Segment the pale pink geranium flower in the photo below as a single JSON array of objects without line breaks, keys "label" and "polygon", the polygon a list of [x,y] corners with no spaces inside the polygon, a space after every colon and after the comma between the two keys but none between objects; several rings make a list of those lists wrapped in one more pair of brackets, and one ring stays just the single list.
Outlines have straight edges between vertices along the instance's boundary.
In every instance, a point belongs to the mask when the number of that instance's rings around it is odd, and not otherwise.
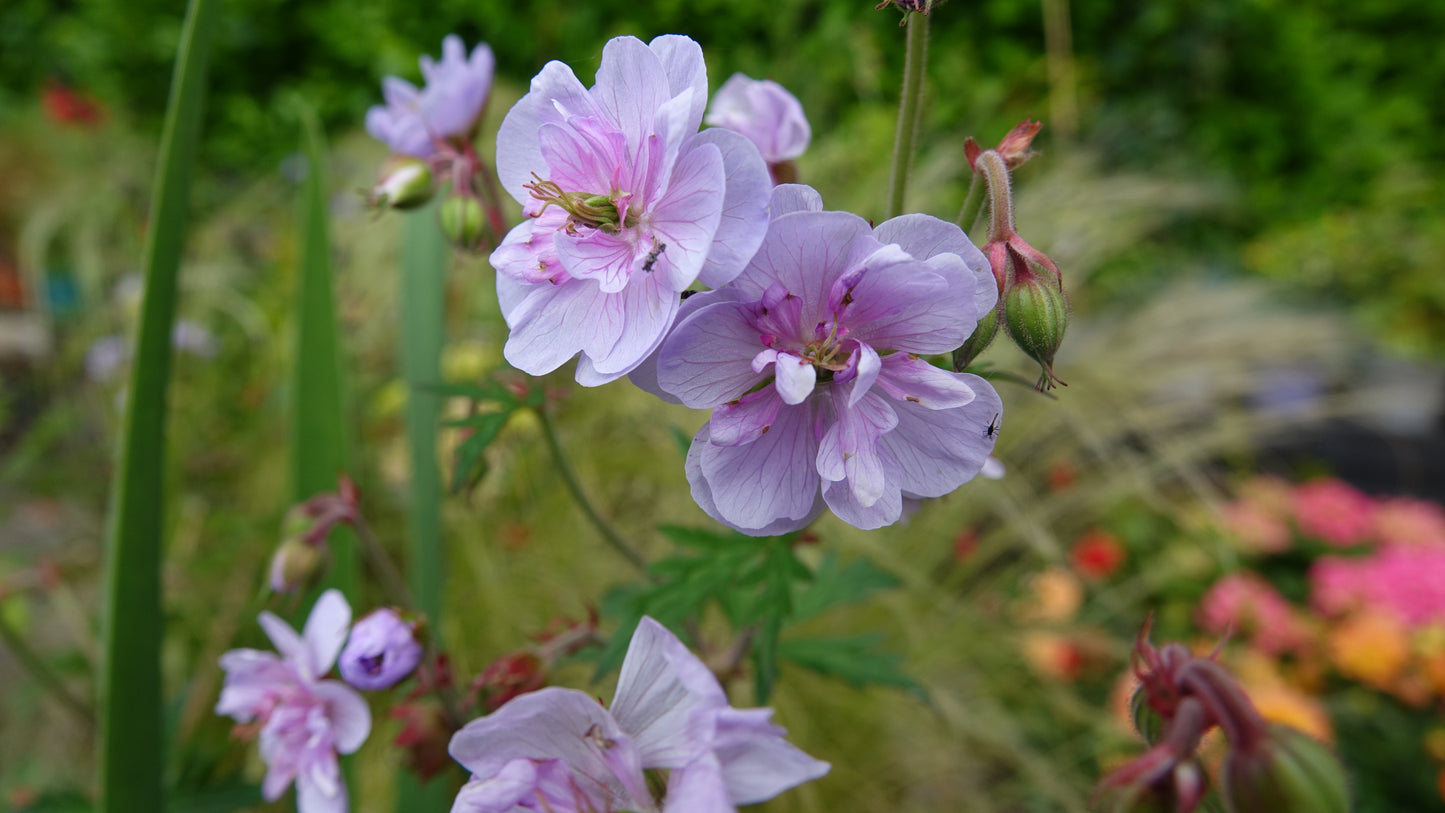
[{"label": "pale pink geranium flower", "polygon": [[798,98],[774,81],[753,79],[738,72],[728,79],[713,97],[705,122],[711,126],[724,128],[741,133],[757,146],[767,164],[776,164],[796,159],[807,149],[811,136],[811,129]]},{"label": "pale pink geranium flower", "polygon": [[[493,713],[470,723],[454,736],[449,751],[473,776],[457,797],[452,813],[606,813],[623,810],[651,813],[730,813],[738,806],[764,801],[789,788],[824,775],[830,767],[786,742],[783,730],[770,722],[771,709],[732,709],[714,675],[669,631],[653,619],[643,617],[631,641],[610,711],[584,692],[554,687],[518,696]],[[669,771],[665,798],[660,808],[642,771],[653,769]]]},{"label": "pale pink geranium flower", "polygon": [[426,83],[421,90],[401,78],[389,76],[383,79],[383,93],[386,103],[369,108],[365,121],[366,130],[396,153],[423,158],[432,157],[446,140],[468,138],[482,113],[493,82],[494,58],[487,44],[478,44],[468,56],[462,40],[454,34],[444,38],[441,60],[435,61],[424,54],[420,59],[420,68]]},{"label": "pale pink geranium flower", "polygon": [[628,36],[606,44],[593,88],[585,88],[567,65],[551,61],[532,81],[530,91],[509,111],[497,135],[497,170],[503,186],[523,207],[525,218],[491,255],[502,312],[511,331],[503,351],[508,362],[529,373],[541,376],[580,354],[576,380],[589,387],[613,380],[632,370],[662,342],[678,311],[681,293],[698,280],[712,288],[727,283],[741,271],[761,241],[767,222],[769,174],[755,147],[739,134],[718,128],[698,133],[708,93],[701,47],[686,37],[667,35],[646,44]]},{"label": "pale pink geranium flower", "polygon": [[215,712],[252,727],[259,727],[260,752],[269,769],[261,785],[265,800],[277,800],[294,780],[299,813],[345,813],[348,809],[347,789],[338,765],[338,754],[354,753],[369,735],[371,720],[368,706],[358,693],[340,681],[320,679],[330,670],[347,637],[351,611],[340,592],[330,589],[317,600],[301,635],[272,613],[262,612],[258,620],[280,655],[251,649],[234,649],[221,656],[220,664],[227,674]]},{"label": "pale pink geranium flower", "polygon": [[1228,633],[1243,634],[1261,652],[1277,654],[1300,647],[1308,641],[1309,631],[1288,601],[1269,584],[1253,573],[1235,573],[1226,576],[1214,584],[1201,599],[1197,612],[1198,623],[1206,631],[1220,636]]},{"label": "pale pink geranium flower", "polygon": [[782,184],[773,195],[771,220],[762,246],[743,273],[728,287],[688,298],[680,323],[658,352],[655,381],[644,381],[645,367],[633,378],[638,385],[695,408],[714,409],[710,420],[694,438],[685,467],[695,500],[712,518],[750,535],[772,535],[803,528],[827,508],[850,525],[871,529],[900,521],[905,498],[936,498],[954,490],[983,470],[999,430],[1002,407],[997,393],[983,378],[937,368],[921,357],[958,348],[998,296],[986,259],[958,227],[925,215],[906,215],[873,227],[855,214],[822,211],[822,200],[810,187]]}]

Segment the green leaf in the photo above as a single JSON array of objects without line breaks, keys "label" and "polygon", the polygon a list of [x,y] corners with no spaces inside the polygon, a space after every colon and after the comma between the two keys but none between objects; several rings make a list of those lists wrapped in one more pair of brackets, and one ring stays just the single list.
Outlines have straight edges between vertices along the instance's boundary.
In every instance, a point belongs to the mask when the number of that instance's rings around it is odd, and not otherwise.
[{"label": "green leaf", "polygon": [[482,413],[464,421],[448,422],[448,426],[473,429],[472,433],[458,445],[453,455],[453,472],[449,490],[454,494],[467,490],[479,482],[487,471],[483,452],[497,437],[515,410],[509,410],[499,412]]},{"label": "green leaf", "polygon": [[[300,281],[296,304],[296,345],[291,392],[291,461],[292,497],[297,503],[336,488],[338,478],[347,468],[347,416],[344,399],[332,270],[325,141],[313,109],[297,101],[303,126],[308,172],[303,192]],[[355,537],[347,528],[339,528],[330,535],[331,567],[323,587],[336,587],[353,602],[357,598],[358,566]]]},{"label": "green leaf", "polygon": [[879,570],[868,559],[856,559],[845,566],[841,566],[835,553],[829,553],[813,576],[812,584],[800,592],[795,601],[792,620],[796,622],[810,618],[831,607],[858,602],[870,594],[879,591],[896,587],[900,584],[897,578],[886,572]]},{"label": "green leaf", "polygon": [[878,646],[883,637],[875,634],[789,640],[778,644],[779,656],[822,675],[838,678],[856,688],[877,685],[899,688],[922,697],[924,693],[922,687],[898,668],[902,658],[895,653],[880,651]]},{"label": "green leaf", "polygon": [[437,226],[432,205],[405,218],[400,279],[400,352],[402,376],[408,386],[405,418],[411,465],[408,514],[408,577],[420,611],[431,619],[431,630],[438,631],[444,584],[440,509],[442,496],[441,473],[435,447],[443,398],[432,388],[441,380],[440,359],[445,338],[445,280],[448,249]]},{"label": "green leaf", "polygon": [[170,375],[171,336],[181,255],[185,239],[191,175],[205,95],[208,57],[218,4],[212,0],[190,0],[182,33],[167,105],[144,254],[145,290],[124,418],[107,534],[100,687],[101,709],[99,751],[100,793],[98,811],[164,811],[163,771],[165,762],[160,655],[164,626],[160,572],[162,554],[166,404]]}]

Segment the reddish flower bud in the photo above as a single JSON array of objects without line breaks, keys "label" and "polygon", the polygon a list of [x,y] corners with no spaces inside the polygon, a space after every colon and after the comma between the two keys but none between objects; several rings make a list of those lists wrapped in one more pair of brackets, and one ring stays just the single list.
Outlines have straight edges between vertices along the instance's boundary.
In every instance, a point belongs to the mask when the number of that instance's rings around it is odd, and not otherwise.
[{"label": "reddish flower bud", "polygon": [[448,753],[448,745],[455,730],[448,724],[446,716],[438,702],[428,699],[416,699],[392,708],[391,717],[404,721],[403,727],[393,742],[404,750],[404,762],[423,780],[427,780],[436,775],[453,763]]},{"label": "reddish flower bud", "polygon": [[529,652],[514,652],[500,657],[487,667],[473,684],[473,692],[482,694],[484,707],[489,711],[494,711],[515,697],[540,689],[545,685],[546,669],[541,659],[536,655]]},{"label": "reddish flower bud", "polygon": [[1038,153],[1030,149],[1033,140],[1042,128],[1042,123],[1030,121],[1026,119],[1006,134],[995,149],[1003,157],[1009,169],[1015,169]]}]

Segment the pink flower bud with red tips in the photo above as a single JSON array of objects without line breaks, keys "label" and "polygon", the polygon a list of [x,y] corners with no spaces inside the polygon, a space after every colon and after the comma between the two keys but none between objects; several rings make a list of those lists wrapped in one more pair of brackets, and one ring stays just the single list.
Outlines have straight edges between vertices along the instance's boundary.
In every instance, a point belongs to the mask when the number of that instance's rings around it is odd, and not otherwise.
[{"label": "pink flower bud with red tips", "polygon": [[1232,747],[1226,757],[1222,773],[1222,792],[1231,813],[1348,813],[1350,796],[1345,773],[1336,756],[1323,744],[1299,730],[1277,724],[1269,727],[1267,734],[1253,747]]}]

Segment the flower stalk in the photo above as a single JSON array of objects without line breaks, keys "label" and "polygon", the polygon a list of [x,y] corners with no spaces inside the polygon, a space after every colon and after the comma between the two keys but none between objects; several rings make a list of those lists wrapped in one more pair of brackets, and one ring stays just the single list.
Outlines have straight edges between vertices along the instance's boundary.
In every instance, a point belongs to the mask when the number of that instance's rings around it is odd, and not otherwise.
[{"label": "flower stalk", "polygon": [[908,173],[917,139],[926,69],[929,28],[929,15],[917,12],[909,12],[904,20],[907,32],[906,36],[904,76],[892,161],[889,186],[888,219],[903,214]]}]

